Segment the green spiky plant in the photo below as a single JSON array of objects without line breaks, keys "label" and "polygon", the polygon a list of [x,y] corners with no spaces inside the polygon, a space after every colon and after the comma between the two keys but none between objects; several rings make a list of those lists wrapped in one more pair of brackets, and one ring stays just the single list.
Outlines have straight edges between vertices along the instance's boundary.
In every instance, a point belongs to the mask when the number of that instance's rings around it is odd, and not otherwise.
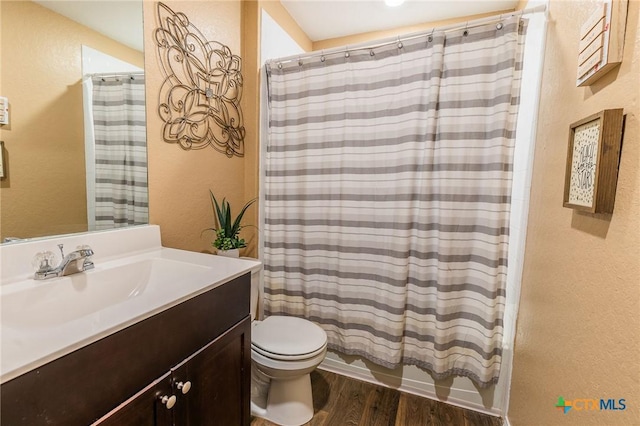
[{"label": "green spiky plant", "polygon": [[246,211],[256,200],[256,198],[246,203],[235,219],[232,219],[230,203],[224,197],[220,204],[210,189],[210,195],[213,209],[216,228],[208,228],[216,233],[216,238],[212,245],[219,250],[229,250],[246,247],[245,239],[239,238],[239,232],[244,226],[240,224]]}]

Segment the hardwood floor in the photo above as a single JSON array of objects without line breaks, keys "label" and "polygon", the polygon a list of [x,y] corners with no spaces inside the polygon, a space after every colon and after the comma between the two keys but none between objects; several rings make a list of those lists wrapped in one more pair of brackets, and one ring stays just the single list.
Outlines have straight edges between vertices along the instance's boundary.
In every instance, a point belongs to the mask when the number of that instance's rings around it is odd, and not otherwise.
[{"label": "hardwood floor", "polygon": [[[428,425],[453,426],[502,426],[502,419],[453,406],[448,404],[420,397],[384,387],[364,382],[321,370],[316,370],[311,374],[315,416],[306,426],[424,426]],[[260,418],[253,418],[250,426],[275,426],[275,424]]]}]

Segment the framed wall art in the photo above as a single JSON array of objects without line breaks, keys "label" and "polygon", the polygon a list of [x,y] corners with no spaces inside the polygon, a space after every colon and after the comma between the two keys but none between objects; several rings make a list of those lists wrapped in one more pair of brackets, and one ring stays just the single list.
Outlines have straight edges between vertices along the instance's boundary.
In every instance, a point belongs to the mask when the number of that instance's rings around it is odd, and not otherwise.
[{"label": "framed wall art", "polygon": [[627,18],[628,0],[602,0],[594,2],[596,6],[594,11],[581,27],[580,34],[578,60],[577,87],[591,85],[605,74],[622,62]]},{"label": "framed wall art", "polygon": [[620,151],[622,139],[623,117],[623,109],[610,109],[592,115],[570,125],[566,167],[563,207],[594,213],[613,213],[617,180]]}]

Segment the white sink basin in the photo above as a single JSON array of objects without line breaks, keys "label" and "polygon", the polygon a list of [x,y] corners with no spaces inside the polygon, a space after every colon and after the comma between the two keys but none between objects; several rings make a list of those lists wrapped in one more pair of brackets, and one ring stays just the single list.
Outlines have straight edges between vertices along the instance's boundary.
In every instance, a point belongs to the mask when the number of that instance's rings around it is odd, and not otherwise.
[{"label": "white sink basin", "polygon": [[2,322],[8,326],[19,327],[48,327],[55,326],[93,314],[106,308],[136,297],[148,290],[150,286],[156,290],[167,285],[175,285],[191,274],[205,271],[210,268],[195,264],[157,258],[143,260],[125,265],[102,269],[96,269],[63,277],[40,281],[33,287],[2,297]]},{"label": "white sink basin", "polygon": [[250,271],[256,262],[160,247],[159,228],[152,226],[127,231],[98,233],[87,240],[82,235],[60,238],[61,242],[71,247],[89,242],[96,253],[94,257],[95,270],[37,282],[23,265],[28,264],[34,253],[49,249],[50,242],[36,242],[0,248],[2,263],[2,279],[0,287],[0,324],[2,352],[0,359],[0,382],[4,383],[26,372],[161,312]]}]

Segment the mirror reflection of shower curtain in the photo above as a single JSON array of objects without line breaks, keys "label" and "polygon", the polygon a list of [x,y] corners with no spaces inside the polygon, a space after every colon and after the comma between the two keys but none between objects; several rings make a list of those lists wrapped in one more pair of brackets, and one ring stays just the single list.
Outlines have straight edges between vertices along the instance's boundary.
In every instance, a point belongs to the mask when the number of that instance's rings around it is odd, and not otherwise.
[{"label": "mirror reflection of shower curtain", "polygon": [[95,145],[95,230],[148,223],[147,162],[146,143],[146,123],[144,89],[144,75],[136,74],[106,77],[96,76],[92,77],[93,93],[92,105]]}]

